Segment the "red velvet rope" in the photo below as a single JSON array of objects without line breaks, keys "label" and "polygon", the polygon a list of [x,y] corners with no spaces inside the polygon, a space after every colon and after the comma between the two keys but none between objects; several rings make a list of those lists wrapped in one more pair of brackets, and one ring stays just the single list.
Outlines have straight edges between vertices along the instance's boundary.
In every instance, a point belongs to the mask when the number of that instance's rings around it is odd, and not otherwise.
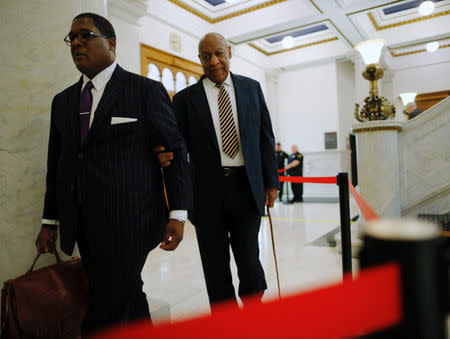
[{"label": "red velvet rope", "polygon": [[213,338],[217,339],[272,338],[346,338],[370,333],[397,324],[401,318],[400,272],[398,267],[395,263],[363,270],[355,280],[347,279],[342,283],[273,301],[263,304],[254,301],[240,311],[228,304],[219,305],[213,316],[204,316],[171,324],[167,323],[161,325],[153,326],[147,321],[138,323],[108,331],[96,337],[98,339],[119,339],[140,338],[165,339],[170,338],[185,339],[189,338],[202,339]]},{"label": "red velvet rope", "polygon": [[280,182],[284,182],[305,183],[315,183],[330,184],[334,184],[338,183],[336,177],[310,177],[290,176],[280,176],[279,179]]},{"label": "red velvet rope", "polygon": [[349,188],[353,195],[364,217],[367,221],[375,220],[380,218],[379,216],[372,208],[362,197],[356,190],[349,180]]}]

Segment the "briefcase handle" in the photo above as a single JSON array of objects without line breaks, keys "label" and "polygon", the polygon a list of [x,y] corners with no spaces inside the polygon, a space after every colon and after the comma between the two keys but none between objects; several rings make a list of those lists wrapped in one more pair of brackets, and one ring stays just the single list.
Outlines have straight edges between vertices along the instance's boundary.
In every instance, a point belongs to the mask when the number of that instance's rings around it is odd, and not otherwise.
[{"label": "briefcase handle", "polygon": [[[39,258],[41,254],[42,253],[38,252],[33,262],[31,267],[30,268],[27,272],[28,273],[32,272],[36,263]],[[57,263],[63,262],[62,261],[56,249],[55,249],[54,253]]]}]

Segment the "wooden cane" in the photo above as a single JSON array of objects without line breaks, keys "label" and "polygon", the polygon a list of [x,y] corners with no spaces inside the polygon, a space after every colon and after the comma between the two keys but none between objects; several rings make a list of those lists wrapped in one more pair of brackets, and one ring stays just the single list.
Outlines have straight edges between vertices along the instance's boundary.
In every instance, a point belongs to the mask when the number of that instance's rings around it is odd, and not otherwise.
[{"label": "wooden cane", "polygon": [[280,284],[278,267],[277,260],[276,252],[275,247],[274,234],[273,229],[272,220],[269,207],[267,205],[267,212],[269,220],[271,235],[273,252],[275,265],[276,271],[277,280],[278,290],[278,298],[281,299]]}]

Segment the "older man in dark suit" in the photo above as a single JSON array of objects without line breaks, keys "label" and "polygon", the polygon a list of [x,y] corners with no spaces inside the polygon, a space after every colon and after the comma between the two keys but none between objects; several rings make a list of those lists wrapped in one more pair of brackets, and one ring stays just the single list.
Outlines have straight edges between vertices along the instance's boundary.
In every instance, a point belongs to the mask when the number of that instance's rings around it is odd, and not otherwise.
[{"label": "older man in dark suit", "polygon": [[[107,327],[150,316],[140,274],[148,253],[162,241],[161,248],[173,251],[182,239],[188,204],[189,189],[185,143],[179,131],[166,90],[160,83],[123,70],[115,61],[116,38],[113,27],[104,17],[90,13],[83,13],[75,18],[65,41],[71,49],[73,61],[82,75],[79,81],[55,96],[52,103],[43,225],[36,242],[39,252],[54,251],[59,226],[62,250],[70,255],[77,241],[89,282],[89,299],[88,310],[83,326],[84,334]],[[175,153],[176,158],[170,167],[164,170],[170,213],[170,219],[164,195],[163,174],[151,148],[160,143]]]},{"label": "older man in dark suit", "polygon": [[259,259],[258,235],[265,204],[271,207],[276,199],[279,183],[274,141],[270,117],[260,85],[257,81],[230,72],[231,49],[224,37],[216,33],[209,33],[200,40],[198,48],[200,60],[205,74],[198,83],[178,92],[173,99],[174,111],[181,130],[186,140],[190,162],[190,167],[194,188],[194,202],[188,216],[195,226],[210,303],[215,303],[226,300],[236,300],[230,268],[230,244],[237,265],[239,280],[239,297],[243,297],[256,294],[261,298],[267,286],[263,269]]}]

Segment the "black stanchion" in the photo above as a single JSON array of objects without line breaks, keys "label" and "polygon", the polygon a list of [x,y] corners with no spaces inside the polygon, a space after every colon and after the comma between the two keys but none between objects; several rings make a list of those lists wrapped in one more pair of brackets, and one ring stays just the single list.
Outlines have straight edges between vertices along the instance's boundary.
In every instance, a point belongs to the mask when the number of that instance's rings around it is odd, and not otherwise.
[{"label": "black stanchion", "polygon": [[390,328],[364,336],[364,338],[377,339],[385,338],[432,339],[446,339],[446,314],[448,310],[447,299],[449,282],[448,277],[449,268],[442,251],[445,249],[444,239],[439,237],[439,230],[437,225],[428,224],[421,221],[398,219],[400,220],[380,220],[367,225],[364,231],[363,246],[360,255],[360,265],[362,269],[390,262],[395,262],[399,264],[401,272],[401,283],[402,319],[400,323]]},{"label": "black stanchion", "polygon": [[352,273],[352,253],[351,238],[350,219],[349,198],[348,177],[348,173],[339,173],[337,177],[337,184],[339,188],[340,218],[342,259],[343,273]]}]

